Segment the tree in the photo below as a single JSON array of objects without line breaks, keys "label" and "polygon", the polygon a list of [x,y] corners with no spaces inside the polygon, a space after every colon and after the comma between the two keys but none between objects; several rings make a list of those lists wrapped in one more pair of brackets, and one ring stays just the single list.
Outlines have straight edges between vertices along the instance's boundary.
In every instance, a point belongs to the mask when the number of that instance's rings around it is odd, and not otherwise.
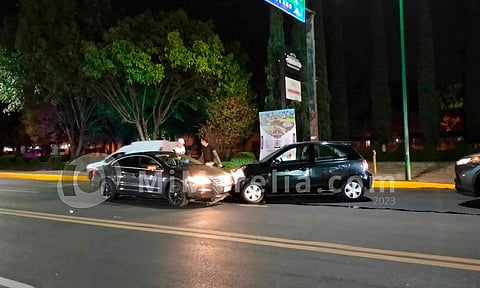
[{"label": "tree", "polygon": [[302,69],[300,73],[299,81],[301,81],[301,90],[302,88],[301,102],[291,101],[296,111],[298,111],[297,118],[301,121],[298,121],[297,127],[299,128],[297,132],[298,138],[302,140],[310,139],[309,110],[309,95],[307,85],[307,69],[306,65],[307,61],[306,32],[305,25],[299,23],[299,21],[295,21],[293,25],[292,34],[292,48],[295,54],[302,64],[303,65]]},{"label": "tree", "polygon": [[229,95],[225,97],[218,97],[211,101],[208,107],[208,119],[206,123],[200,130],[200,135],[204,136],[208,136],[215,139],[218,146],[219,152],[229,157],[230,148],[233,143],[238,140],[242,140],[248,136],[251,131],[253,125],[257,119],[258,111],[251,104],[246,94],[241,95]]},{"label": "tree", "polygon": [[267,76],[266,82],[268,91],[268,95],[265,100],[265,108],[268,110],[272,110],[280,108],[280,104],[279,99],[281,94],[279,84],[279,57],[283,50],[285,41],[285,37],[283,28],[284,24],[283,12],[273,6],[269,8],[270,14],[270,31],[268,43],[267,68],[266,70]]},{"label": "tree", "polygon": [[387,54],[385,27],[385,20],[383,6],[383,0],[373,0],[372,16],[373,46],[372,57],[370,71],[370,88],[371,110],[371,128],[377,144],[387,144],[391,139],[391,118],[392,108],[389,83],[389,70]]},{"label": "tree", "polygon": [[470,0],[468,5],[469,9],[469,17],[468,40],[466,49],[465,66],[465,97],[464,101],[465,117],[465,134],[467,142],[471,144],[476,144],[480,143],[480,114],[478,111],[478,107],[480,107],[480,55],[480,19],[478,16],[480,12],[480,3],[475,0]]},{"label": "tree", "polygon": [[103,42],[87,42],[84,48],[87,65],[83,68],[86,75],[95,79],[97,90],[119,114],[123,121],[134,124],[142,140],[157,139],[160,127],[176,110],[181,103],[194,106],[198,101],[203,101],[213,94],[226,93],[235,93],[245,88],[247,80],[236,77],[239,68],[232,54],[226,54],[222,43],[218,36],[214,34],[212,24],[190,19],[184,11],[154,14],[149,12],[139,15],[134,18],[127,18],[106,33]]},{"label": "tree", "polygon": [[437,145],[440,131],[440,107],[439,98],[436,92],[435,67],[432,23],[431,0],[418,0],[419,10],[419,48],[418,71],[417,89],[419,102],[419,113],[424,139],[425,145]]},{"label": "tree", "polygon": [[7,104],[3,112],[8,112],[18,111],[22,106],[22,101],[23,90],[25,83],[25,77],[23,67],[22,67],[20,58],[17,52],[0,47],[0,102]]},{"label": "tree", "polygon": [[344,48],[344,37],[342,5],[341,0],[335,0],[331,2],[332,8],[332,16],[331,14],[333,29],[331,35],[332,41],[331,39],[329,71],[332,102],[331,100],[332,139],[336,140],[346,140],[350,139],[348,106],[348,102],[346,88],[346,77]]},{"label": "tree", "polygon": [[92,0],[73,0],[65,1],[43,0],[38,1],[28,0],[20,0],[20,15],[16,38],[16,46],[19,51],[27,73],[25,87],[22,102],[34,107],[44,102],[53,104],[62,127],[71,144],[71,157],[77,156],[82,152],[87,132],[94,122],[92,118],[95,105],[95,91],[89,88],[91,84],[89,80],[84,77],[80,69],[83,65],[84,59],[81,47],[82,41],[95,39],[100,37],[102,29],[114,18],[109,15],[110,11],[109,0],[96,1]]}]

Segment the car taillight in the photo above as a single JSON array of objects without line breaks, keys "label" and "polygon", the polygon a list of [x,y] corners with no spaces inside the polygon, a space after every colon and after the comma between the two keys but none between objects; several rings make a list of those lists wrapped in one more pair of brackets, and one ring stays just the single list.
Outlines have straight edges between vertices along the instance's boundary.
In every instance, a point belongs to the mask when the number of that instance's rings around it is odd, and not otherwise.
[{"label": "car taillight", "polygon": [[363,169],[364,171],[368,171],[369,170],[369,166],[367,160],[364,159],[363,162]]},{"label": "car taillight", "polygon": [[98,171],[97,168],[94,168],[92,172],[92,178],[96,175]]}]

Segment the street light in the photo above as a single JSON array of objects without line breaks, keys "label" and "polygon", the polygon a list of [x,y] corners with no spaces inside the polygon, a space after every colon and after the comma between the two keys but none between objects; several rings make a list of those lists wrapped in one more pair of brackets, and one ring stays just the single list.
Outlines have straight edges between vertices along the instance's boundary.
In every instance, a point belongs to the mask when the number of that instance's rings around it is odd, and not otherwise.
[{"label": "street light", "polygon": [[405,163],[405,180],[411,180],[410,154],[409,151],[409,140],[408,117],[407,94],[406,72],[405,49],[404,21],[403,0],[399,0],[399,6],[400,28],[400,37],[401,59],[402,88],[403,109],[404,131]]}]

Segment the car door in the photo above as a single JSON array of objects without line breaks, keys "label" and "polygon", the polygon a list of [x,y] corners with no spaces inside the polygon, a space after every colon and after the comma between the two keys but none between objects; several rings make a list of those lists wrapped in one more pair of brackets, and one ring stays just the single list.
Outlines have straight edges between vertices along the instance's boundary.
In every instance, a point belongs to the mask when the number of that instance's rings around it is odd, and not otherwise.
[{"label": "car door", "polygon": [[138,183],[138,193],[146,193],[161,194],[163,190],[163,181],[162,183],[164,169],[160,163],[152,157],[145,155],[141,155],[139,158],[139,165],[138,170],[136,175]]},{"label": "car door", "polygon": [[309,175],[311,182],[312,188],[318,192],[327,191],[331,191],[335,189],[340,189],[342,184],[348,175],[349,162],[345,153],[331,145],[317,143],[313,145],[313,165],[311,166]]},{"label": "car door", "polygon": [[271,170],[269,182],[269,190],[272,195],[280,195],[290,193],[308,193],[310,188],[309,172],[308,168],[309,164],[309,144],[304,144],[302,145],[298,145],[286,150],[273,159],[271,163]]},{"label": "car door", "polygon": [[111,165],[113,171],[111,172],[116,174],[117,182],[117,188],[120,194],[130,194],[136,192],[138,184],[138,169],[139,157],[135,155],[128,155],[115,160]]}]

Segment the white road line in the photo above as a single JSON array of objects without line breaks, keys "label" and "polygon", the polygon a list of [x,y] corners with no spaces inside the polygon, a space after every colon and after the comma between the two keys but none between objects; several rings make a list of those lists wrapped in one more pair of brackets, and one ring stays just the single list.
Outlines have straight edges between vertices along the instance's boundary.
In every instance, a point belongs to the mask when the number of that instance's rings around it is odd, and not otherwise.
[{"label": "white road line", "polygon": [[0,192],[13,193],[31,193],[35,194],[39,193],[38,191],[34,191],[22,190],[8,190],[0,189]]},{"label": "white road line", "polygon": [[34,288],[34,286],[33,286],[19,282],[12,280],[6,278],[0,277],[0,286],[10,288]]},{"label": "white road line", "polygon": [[263,208],[268,208],[268,206],[266,205],[249,204],[248,204],[235,204],[242,207],[248,207]]}]

